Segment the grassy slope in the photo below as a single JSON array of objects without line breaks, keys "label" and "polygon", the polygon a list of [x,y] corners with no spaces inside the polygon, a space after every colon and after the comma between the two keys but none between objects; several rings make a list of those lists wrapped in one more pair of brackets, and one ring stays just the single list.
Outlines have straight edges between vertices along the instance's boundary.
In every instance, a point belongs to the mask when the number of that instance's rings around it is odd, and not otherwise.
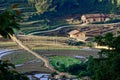
[{"label": "grassy slope", "polygon": [[[63,56],[52,56],[54,57],[50,57],[51,61],[51,64],[56,68],[61,67],[61,63],[62,64],[66,65],[64,66],[67,67],[74,64],[79,64],[81,61],[77,59],[71,57]],[[59,65],[56,64],[59,63]]]},{"label": "grassy slope", "polygon": [[35,57],[27,52],[22,50],[20,50],[13,52],[13,53],[2,57],[3,60],[10,60],[12,63],[17,64],[23,64],[24,63],[32,60],[36,58]]},{"label": "grassy slope", "polygon": [[56,37],[42,36],[34,36],[30,35],[32,36],[21,36],[19,37],[21,41],[24,41],[22,42],[31,48],[34,49],[43,49],[47,50],[51,49],[55,50],[53,49],[80,49],[78,47],[74,46],[70,46],[66,44],[67,40],[69,40],[69,38],[65,37]]},{"label": "grassy slope", "polygon": [[[68,39],[69,38],[61,37],[56,37],[40,36],[19,36],[19,38],[23,43],[24,44],[30,48],[34,50],[59,50],[57,49],[62,50],[67,50],[80,49],[74,46],[69,46],[65,43]],[[11,54],[5,57],[4,59],[8,59],[12,61],[12,62],[16,64],[20,64],[28,61],[34,59],[34,57],[27,52],[25,51],[20,51],[18,52],[13,52],[15,53],[19,53],[17,54],[11,55]],[[22,48],[18,47],[16,43],[11,41],[12,40],[8,40],[1,38],[0,41],[0,49],[20,49]],[[5,40],[7,41],[4,41]]]},{"label": "grassy slope", "polygon": [[[30,48],[34,50],[38,49],[47,50],[51,50],[52,49],[53,50],[58,49],[63,50],[61,49],[68,50],[78,50],[80,49],[76,46],[71,46],[67,45],[67,43],[66,42],[70,39],[66,37],[56,37],[42,36],[34,36],[31,35],[27,36],[19,36],[20,41],[23,41],[21,42]],[[22,48],[18,47],[16,43],[10,40],[6,41],[3,41],[1,38],[0,41],[0,48],[7,49],[20,49]]]}]

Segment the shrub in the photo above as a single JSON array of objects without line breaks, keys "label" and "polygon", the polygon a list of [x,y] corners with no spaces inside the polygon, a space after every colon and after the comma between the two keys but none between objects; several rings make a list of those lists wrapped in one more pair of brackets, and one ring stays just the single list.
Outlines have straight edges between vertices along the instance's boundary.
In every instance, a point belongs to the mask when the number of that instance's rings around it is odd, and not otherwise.
[{"label": "shrub", "polygon": [[14,70],[15,68],[14,64],[13,64],[8,61],[4,61],[0,60],[0,80],[29,80],[26,76],[21,74]]}]

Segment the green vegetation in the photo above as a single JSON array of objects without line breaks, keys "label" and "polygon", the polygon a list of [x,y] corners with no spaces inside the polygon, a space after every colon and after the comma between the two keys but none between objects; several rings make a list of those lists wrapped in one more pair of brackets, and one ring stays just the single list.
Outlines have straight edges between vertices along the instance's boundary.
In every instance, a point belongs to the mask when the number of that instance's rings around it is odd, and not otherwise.
[{"label": "green vegetation", "polygon": [[[19,18],[20,13],[19,10],[11,10],[17,6],[17,4],[15,4],[11,6],[9,10],[6,10],[1,13],[0,14],[0,35],[1,35],[6,38],[11,38],[11,35],[12,37],[15,33],[14,30],[17,29],[15,30],[19,30],[18,24],[17,21],[20,20],[20,16]],[[26,76],[21,74],[14,70],[15,68],[15,66],[9,62],[8,61],[4,61],[0,60],[0,80],[29,80]]]},{"label": "green vegetation", "polygon": [[[120,0],[83,0],[85,1],[81,0],[26,0],[20,1],[14,0],[12,1],[8,1],[8,3],[7,3],[3,1],[0,2],[2,4],[4,3],[3,7],[7,7],[8,5],[9,4],[18,2],[20,4],[18,9],[20,9],[22,13],[23,21],[23,23],[25,22],[30,24],[23,24],[22,23],[21,31],[22,31],[26,34],[37,31],[49,30],[54,29],[62,25],[70,24],[74,24],[66,21],[65,19],[74,18],[80,19],[80,17],[82,14],[95,13],[115,13],[119,14],[120,4]],[[112,20],[114,21],[110,21],[110,24],[111,23],[115,22],[119,22],[119,20]],[[39,13],[36,12],[36,8],[37,9]],[[28,23],[34,21],[35,23]],[[37,22],[36,23],[37,19],[39,22]],[[109,23],[109,22],[105,22],[105,23]]]},{"label": "green vegetation", "polygon": [[114,34],[111,33],[106,34],[105,36],[101,36],[95,37],[95,41],[99,44],[98,45],[108,46],[109,47],[108,49],[104,49],[99,52],[98,55],[99,53],[99,58],[95,59],[94,58],[91,62],[93,63],[90,65],[88,65],[92,67],[92,69],[90,69],[90,71],[92,74],[91,78],[93,79],[91,80],[120,80],[120,61],[119,63],[120,59],[120,35],[116,37],[112,35]]},{"label": "green vegetation", "polygon": [[14,47],[18,48],[16,46],[18,45],[14,42],[0,42],[0,48],[11,48],[9,47],[13,48],[11,47],[15,48]]},{"label": "green vegetation", "polygon": [[[51,30],[59,27],[64,25],[64,26],[68,24],[65,20],[55,20],[47,21],[43,19],[42,20],[34,21],[22,22],[21,25],[22,25],[21,30],[23,32],[26,34],[27,34],[38,31],[42,31]],[[34,18],[34,17],[33,16],[33,18]]]},{"label": "green vegetation", "polygon": [[10,7],[12,8],[8,10],[6,10],[2,13],[0,15],[0,33],[3,37],[8,38],[9,38],[11,34],[12,36],[15,32],[14,33],[15,28],[17,30],[21,29],[17,26],[20,25],[16,22],[21,19],[19,16],[20,15],[20,11],[18,10],[11,10],[19,4],[16,4]]},{"label": "green vegetation", "polygon": [[[38,12],[48,14],[46,15],[50,14],[54,14],[54,16],[63,16],[67,14],[72,14],[70,15],[78,13],[80,14],[91,13],[119,13],[118,9],[120,8],[120,0],[83,0],[85,1],[81,0],[40,0],[38,1],[32,1],[36,4],[34,5],[38,5],[39,4],[39,6],[37,6],[37,8]],[[40,2],[41,2],[42,2],[41,5]],[[43,2],[45,4],[42,4]],[[51,9],[52,7],[52,11]],[[46,7],[43,7],[44,6]]]},{"label": "green vegetation", "polygon": [[77,75],[79,77],[84,76],[88,76],[87,68],[87,64],[85,63],[77,64],[79,63],[71,65],[70,66],[66,68],[68,73],[72,74],[73,75]]},{"label": "green vegetation", "polygon": [[86,44],[83,42],[72,39],[71,39],[66,42],[68,45],[77,46],[84,46]]},{"label": "green vegetation", "polygon": [[67,72],[71,74],[76,75],[80,77],[82,77],[86,76],[91,77],[92,80],[119,80],[120,78],[120,68],[119,64],[120,58],[120,43],[119,45],[120,41],[120,35],[116,37],[114,36],[112,35],[114,34],[109,33],[104,36],[99,36],[95,37],[95,40],[93,40],[99,44],[97,45],[108,46],[108,49],[103,49],[97,54],[99,54],[99,58],[97,58],[89,57],[88,61],[84,63],[77,64],[73,64],[67,67],[66,68],[66,64],[64,64],[61,62],[65,60],[61,58],[63,57],[60,57],[61,61],[59,63],[59,59],[57,56],[56,60],[55,58],[52,59],[55,59],[52,63],[53,66],[57,66],[57,69],[61,71]]},{"label": "green vegetation", "polygon": [[0,59],[0,80],[29,80],[27,77],[19,73],[14,70],[15,68],[15,66],[8,61],[1,61]]},{"label": "green vegetation", "polygon": [[2,60],[8,60],[8,58],[11,62],[12,63],[16,65],[18,64],[22,64],[26,62],[28,62],[34,59],[35,59],[35,57],[29,53],[25,51],[14,51],[16,52],[12,52],[12,54],[8,54],[8,55],[2,57]]},{"label": "green vegetation", "polygon": [[[76,46],[72,45],[72,46],[67,44],[66,41],[67,41],[70,39],[66,37],[54,37],[50,36],[52,37],[46,36],[19,36],[20,42],[21,40],[23,44],[24,42],[24,45],[28,46],[33,50],[79,50],[81,49],[77,47],[79,46]],[[15,49],[20,49],[22,48],[18,47],[16,43],[12,41],[5,41],[7,42],[3,41],[0,40],[0,48]]]},{"label": "green vegetation", "polygon": [[91,56],[87,59],[89,60],[85,62],[81,62],[79,65],[79,63],[71,65],[70,66],[66,68],[66,71],[71,74],[74,75],[78,76],[79,78],[87,76],[89,77],[93,74],[91,70],[93,70],[93,62],[92,64],[93,60],[93,57]]},{"label": "green vegetation", "polygon": [[54,57],[50,57],[51,61],[51,63],[54,67],[60,71],[64,71],[62,72],[66,71],[66,68],[70,66],[70,65],[82,63],[81,62],[79,59],[71,58],[73,57],[60,56],[52,56]]},{"label": "green vegetation", "polygon": [[47,11],[51,11],[55,9],[54,8],[50,8],[51,6],[52,0],[38,0],[40,1],[36,3],[35,6],[38,12],[41,14]]},{"label": "green vegetation", "polygon": [[[35,10],[30,10],[34,12],[32,13],[28,13],[28,12],[23,16],[27,16],[28,18],[26,20],[27,22],[32,21],[38,20],[42,20],[44,22],[35,23],[37,24],[22,25],[22,29],[21,30],[26,34],[37,31],[49,30],[54,29],[62,25],[70,24],[74,24],[72,23],[74,22],[70,23],[66,21],[65,20],[65,19],[74,18],[80,19],[80,17],[82,14],[97,13],[101,13],[110,14],[108,13],[119,14],[120,12],[119,13],[120,5],[120,1],[118,0],[83,0],[85,1],[81,0],[28,0],[28,1],[31,6],[31,8],[36,7],[36,8],[38,12],[38,13],[33,11]],[[119,22],[119,20],[114,20],[107,22],[102,22],[104,23],[108,23]],[[79,16],[77,15],[78,13],[79,15]],[[32,6],[33,5],[35,6]]]},{"label": "green vegetation", "polygon": [[93,63],[93,57],[90,56],[88,59],[88,61],[84,62],[82,62],[78,59],[70,57],[60,56],[55,56],[51,58],[50,56],[51,62],[51,64],[58,70],[62,72],[67,72],[73,75],[75,75],[79,77],[80,78],[86,76],[90,76],[94,73],[92,73],[93,68],[92,70],[93,65],[92,61]]},{"label": "green vegetation", "polygon": [[[33,8],[27,8],[27,10],[31,13],[30,14],[29,16],[28,13],[26,13],[26,9],[21,8],[22,11],[25,12],[22,16],[26,16],[24,18],[27,23],[23,23],[22,26],[27,26],[21,30],[27,33],[33,32],[37,30],[50,30],[62,25],[69,24],[64,20],[62,19],[55,19],[57,15],[58,17],[64,17],[68,16],[67,18],[69,18],[69,16],[68,15],[80,14],[93,13],[109,13],[118,14],[120,13],[119,8],[120,10],[120,0],[71,0],[43,0],[42,4],[40,0],[37,2],[33,2],[37,0],[29,0]],[[90,76],[92,80],[119,80],[120,78],[120,62],[119,64],[120,58],[120,36],[116,37],[109,33],[104,36],[99,36],[95,37],[95,42],[102,46],[108,46],[108,49],[104,49],[99,52],[100,57],[98,58],[89,58],[87,62],[82,62],[77,59],[69,57],[63,57],[65,56],[59,57],[57,56],[51,57],[51,63],[54,67],[60,71],[64,72],[68,72],[71,74],[76,75],[80,77],[85,76]],[[15,29],[19,29],[17,21],[18,20],[20,19],[19,14],[21,13],[17,10],[11,10],[11,8],[13,8],[18,5],[13,5],[10,9],[0,13],[0,33],[3,37],[7,38],[15,34]],[[79,49],[75,47],[82,44],[83,43],[78,42],[74,43],[69,42],[69,44],[68,46],[62,39],[63,38],[55,39],[51,40],[47,38],[45,43],[44,40],[45,39],[41,40],[41,44],[39,41],[34,44],[31,42],[35,41],[31,39],[28,44],[34,49],[39,49],[37,48],[46,49],[46,45],[48,50],[52,48],[59,49],[71,49],[72,48]],[[0,80],[8,80],[7,78],[10,77],[9,80],[17,80],[15,79],[20,77],[16,71],[13,71],[9,70],[9,66],[14,67],[11,63],[0,61],[0,74],[5,74],[1,78],[0,76]],[[29,55],[25,53],[23,54],[25,55],[17,55],[15,64],[20,64],[33,59],[35,58],[33,56],[25,57]],[[3,4],[10,4],[15,2],[13,1],[9,1],[5,3],[3,0],[1,7],[5,5]],[[42,21],[28,22],[35,19],[40,20],[38,19],[43,19]],[[108,21],[110,23],[115,22],[119,22],[119,20]],[[11,46],[17,46],[13,43],[7,43]],[[1,43],[2,46],[7,47],[7,45],[3,43]],[[35,11],[35,6],[39,13],[37,14]],[[88,45],[92,47],[92,43],[88,43]],[[77,45],[75,46],[69,46],[69,45]],[[15,56],[13,55],[7,55],[10,56]],[[22,59],[18,59],[18,57],[20,58]],[[51,41],[51,44],[47,44],[50,43]],[[7,74],[7,77],[6,78],[6,74]],[[12,75],[10,76],[8,76],[8,75]],[[108,22],[104,22],[107,23],[108,23]],[[58,42],[56,41],[59,40]]]}]

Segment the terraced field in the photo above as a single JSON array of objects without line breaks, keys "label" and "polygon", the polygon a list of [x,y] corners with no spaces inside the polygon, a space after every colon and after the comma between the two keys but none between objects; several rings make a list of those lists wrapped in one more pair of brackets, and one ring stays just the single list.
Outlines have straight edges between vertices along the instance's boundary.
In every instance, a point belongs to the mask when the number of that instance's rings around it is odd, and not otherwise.
[{"label": "terraced field", "polygon": [[[18,37],[23,43],[24,44],[27,46],[32,49],[39,54],[43,55],[47,57],[56,56],[70,56],[68,57],[82,56],[87,57],[91,55],[95,57],[99,57],[98,56],[96,53],[99,51],[85,51],[81,50],[76,46],[70,46],[66,44],[66,41],[70,38],[60,37],[56,37],[40,36],[26,36],[22,35]],[[13,53],[15,54],[11,54],[3,57],[5,58],[3,59],[7,59],[12,60],[10,61],[16,64],[20,64],[23,63],[25,64],[20,67],[17,67],[17,70],[21,72],[32,71],[49,72],[50,72],[47,68],[43,67],[43,63],[41,62],[34,62],[34,63],[30,61],[36,60],[35,59],[37,58],[35,58],[30,54],[23,50],[19,47],[18,47],[16,43],[12,42],[11,40],[7,40],[2,38],[0,38],[0,46],[1,46],[0,48],[7,49],[20,49],[16,52]]]},{"label": "terraced field", "polygon": [[[20,72],[26,72],[37,71],[41,72],[45,73],[43,72],[51,73],[51,71],[45,67],[43,66],[43,62],[40,61],[35,58],[35,57],[23,50],[18,50],[12,54],[10,54],[6,56],[3,57],[3,59],[5,59],[9,60],[13,63],[17,64],[21,64],[22,63],[23,65],[17,67],[16,69]],[[87,58],[91,55],[91,56],[98,57],[97,53],[99,52],[97,51],[91,51],[75,50],[35,50],[36,53],[37,51],[37,53],[45,56],[49,58],[53,58],[53,64],[55,65],[57,64],[55,64],[57,60],[58,61],[61,61],[60,64],[65,63],[63,62],[64,60],[66,65],[66,63],[73,64],[74,62],[76,63],[80,63],[81,61],[77,59],[75,59],[75,56],[83,56]],[[68,57],[63,57],[66,56]]]},{"label": "terraced field", "polygon": [[[70,38],[62,37],[56,37],[42,36],[37,36],[27,35],[29,36],[25,35],[22,35],[18,36],[19,40],[22,41],[23,44],[31,48],[32,49],[36,50],[37,49],[43,49],[47,50],[52,49],[79,49],[79,48],[75,46],[70,46],[66,44],[68,43],[66,43],[69,39]],[[3,41],[1,38],[0,43],[0,48],[5,48],[12,49],[10,48],[14,49],[12,48],[16,49],[20,49],[19,46],[18,48],[16,43],[11,41],[12,40]]]},{"label": "terraced field", "polygon": [[72,57],[64,56],[52,56],[51,58],[50,56],[51,62],[51,64],[56,68],[62,68],[62,65],[64,65],[64,67],[69,67],[70,65],[77,64],[81,63],[82,62],[78,59]]},{"label": "terraced field", "polygon": [[66,43],[69,39],[70,38],[64,37],[54,37],[50,36],[52,37],[46,36],[35,36],[30,35],[26,36],[19,36],[19,39],[26,45],[31,48],[35,50],[38,49],[43,49],[47,50],[51,49],[55,50],[56,49],[80,49],[76,46],[71,46]]},{"label": "terraced field", "polygon": [[2,57],[3,60],[8,60],[14,64],[16,65],[25,63],[33,60],[36,59],[34,56],[23,50],[16,50],[18,51],[13,51],[12,54],[9,54]]}]

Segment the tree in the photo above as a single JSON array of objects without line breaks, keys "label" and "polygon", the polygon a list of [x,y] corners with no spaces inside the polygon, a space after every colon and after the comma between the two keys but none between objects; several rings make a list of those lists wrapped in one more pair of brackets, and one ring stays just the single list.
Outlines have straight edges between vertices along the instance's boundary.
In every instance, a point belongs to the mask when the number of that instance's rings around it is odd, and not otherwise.
[{"label": "tree", "polygon": [[44,12],[53,11],[55,7],[52,7],[52,0],[39,0],[35,5],[35,6],[37,10],[40,14],[43,14]]},{"label": "tree", "polygon": [[94,39],[94,43],[95,42],[99,45],[101,46],[104,45],[104,41],[103,36],[99,35],[100,36],[96,36]]},{"label": "tree", "polygon": [[98,42],[99,41],[101,41],[101,39],[104,40],[104,43],[106,43],[102,45],[110,47],[109,49],[104,49],[99,52],[99,54],[102,54],[103,56],[99,58],[93,60],[93,65],[92,63],[93,67],[93,71],[92,69],[93,75],[91,76],[92,80],[120,80],[120,61],[119,63],[120,59],[120,36],[114,37],[113,34],[109,33],[104,36],[101,37],[103,38],[99,38]]},{"label": "tree", "polygon": [[14,30],[15,29],[19,30],[20,29],[19,26],[18,22],[20,19],[19,15],[20,17],[20,11],[18,10],[13,9],[16,7],[17,7],[18,4],[15,4],[8,9],[1,13],[0,14],[0,33],[3,37],[12,39],[14,41],[21,47],[33,55],[37,58],[42,60],[44,63],[45,67],[49,68],[50,70],[55,71],[55,69],[50,65],[49,60],[40,55],[35,52],[34,52],[27,47],[21,43],[21,41],[16,38],[17,34],[16,36]]},{"label": "tree", "polygon": [[12,64],[8,62],[10,61],[4,61],[0,60],[0,80],[29,80],[25,75],[21,74],[14,70],[15,68],[16,67]]},{"label": "tree", "polygon": [[16,38],[17,34],[16,36],[14,30],[15,29],[19,30],[20,29],[19,26],[18,22],[20,19],[19,15],[20,17],[20,11],[18,10],[13,9],[16,7],[17,7],[18,4],[14,4],[14,5],[9,8],[10,9],[3,11],[5,12],[0,13],[0,33],[3,37],[12,39],[14,41],[22,48],[30,53],[37,58],[43,61],[44,62],[44,66],[51,70],[51,71],[56,72],[59,74],[57,76],[61,77],[63,75],[69,76],[69,74],[65,73],[61,73],[53,68],[49,62],[50,61],[46,58],[31,50],[27,47],[24,45],[23,45],[21,41],[17,39],[17,36]]}]

